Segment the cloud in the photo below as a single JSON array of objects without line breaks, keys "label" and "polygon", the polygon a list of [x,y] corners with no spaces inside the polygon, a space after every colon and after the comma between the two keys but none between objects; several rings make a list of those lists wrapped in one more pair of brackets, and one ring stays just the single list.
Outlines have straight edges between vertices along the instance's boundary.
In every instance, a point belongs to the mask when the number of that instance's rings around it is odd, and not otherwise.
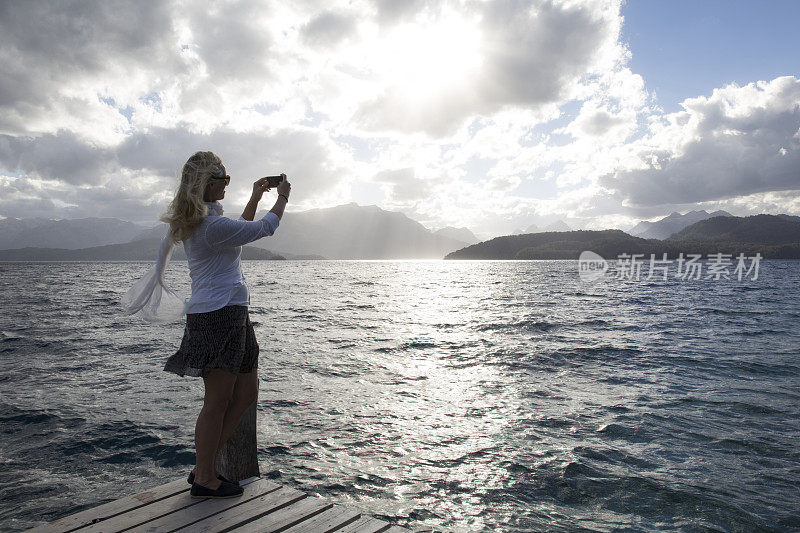
[{"label": "cloud", "polygon": [[264,24],[270,15],[270,4],[249,0],[242,0],[232,2],[206,5],[200,4],[197,9],[189,9],[190,16],[186,22],[188,33],[188,48],[201,58],[207,75],[207,80],[212,86],[233,83],[242,83],[268,79],[274,75],[270,65],[272,61],[273,30],[272,25]]},{"label": "cloud", "polygon": [[154,225],[158,214],[164,212],[169,200],[163,186],[158,187],[158,181],[143,175],[120,169],[102,186],[89,187],[85,186],[76,187],[59,181],[42,179],[30,176],[11,178],[0,176],[0,211],[6,216],[22,218],[39,217],[49,219],[100,217],[110,217],[142,223],[146,225]]},{"label": "cloud", "polygon": [[9,172],[18,172],[29,173],[49,180],[58,180],[75,185],[99,185],[105,181],[107,172],[111,166],[113,155],[108,149],[92,145],[68,131],[59,131],[56,135],[47,134],[37,138],[0,135],[0,166]]},{"label": "cloud", "polygon": [[537,105],[558,100],[566,96],[571,84],[590,70],[596,52],[609,40],[616,41],[616,27],[608,22],[614,18],[606,18],[592,8],[592,4],[560,4],[553,2],[522,2],[503,1],[484,3],[482,29],[487,46],[485,77],[480,80],[481,90],[489,106],[496,107],[507,105]]},{"label": "cloud", "polygon": [[723,87],[707,97],[686,100],[683,112],[665,115],[655,107],[641,76],[628,68],[631,55],[621,37],[620,0],[497,0],[493,2],[421,0],[364,0],[269,2],[251,0],[126,3],[31,0],[5,3],[0,21],[0,61],[0,171],[0,216],[117,216],[143,222],[154,219],[172,195],[182,163],[196,150],[211,149],[224,158],[233,178],[226,201],[231,207],[244,202],[256,177],[286,171],[294,185],[291,208],[325,207],[357,200],[400,210],[432,226],[463,226],[500,233],[524,226],[535,216],[627,224],[628,217],[654,217],[701,204],[741,212],[749,205],[771,210],[798,209],[798,80],[791,77],[739,87]]},{"label": "cloud", "polygon": [[[469,117],[497,112],[507,106],[536,107],[564,100],[587,70],[596,70],[600,51],[617,41],[619,3],[600,1],[565,4],[549,1],[444,4],[437,2],[402,2],[379,0],[372,5],[362,2],[346,7],[325,8],[323,3],[307,2],[289,6],[242,0],[212,6],[174,3],[62,2],[56,4],[34,1],[8,4],[0,28],[5,34],[0,50],[8,76],[0,77],[0,127],[8,133],[33,134],[78,128],[78,122],[102,122],[104,126],[79,132],[84,136],[97,135],[96,141],[114,142],[128,125],[123,117],[126,113],[134,129],[154,126],[169,127],[185,121],[201,129],[213,120],[225,124],[242,118],[243,108],[257,105],[294,107],[307,114],[310,102],[318,113],[373,131],[423,132],[437,136],[446,135]],[[351,43],[332,58],[329,48],[350,39]]]},{"label": "cloud", "polygon": [[[0,212],[5,216],[18,216],[20,205],[25,205],[29,215],[41,212],[43,216],[97,216],[101,213],[121,217],[126,213],[139,221],[153,220],[164,209],[176,186],[181,166],[194,151],[210,149],[222,157],[233,179],[227,197],[230,204],[243,203],[251,192],[252,182],[262,176],[287,172],[295,185],[292,196],[292,205],[300,205],[317,197],[335,193],[347,178],[349,163],[326,137],[308,129],[290,129],[256,133],[218,129],[208,134],[193,132],[183,128],[154,128],[148,132],[129,135],[124,142],[113,148],[98,147],[68,132],[31,138],[0,136],[0,163],[6,172],[21,174],[15,178],[4,178],[4,193],[0,203]],[[38,197],[45,209],[35,209],[29,205]],[[125,201],[124,209],[116,204]]]},{"label": "cloud", "polygon": [[188,132],[177,127],[176,129],[158,129],[147,133],[132,136],[119,147],[118,154],[120,165],[127,169],[167,177],[159,186],[171,194],[177,184],[177,177],[185,160],[197,150],[212,150],[222,158],[232,178],[226,198],[227,205],[244,205],[252,189],[252,183],[260,177],[286,172],[294,186],[292,194],[292,208],[300,206],[314,207],[321,198],[329,202],[340,195],[339,189],[345,185],[351,164],[325,136],[316,131],[305,129],[283,129],[270,132],[240,132],[219,129],[207,134]]},{"label": "cloud", "polygon": [[[609,50],[618,55],[622,50],[616,46],[619,32],[618,4],[605,2],[578,3],[499,1],[471,5],[472,10],[462,6],[458,16],[442,8],[435,14],[440,18],[431,26],[432,38],[423,32],[416,37],[425,43],[418,55],[412,42],[390,67],[405,69],[412,79],[405,83],[400,79],[383,85],[379,93],[360,104],[355,114],[356,121],[365,129],[381,131],[424,132],[437,138],[451,134],[470,117],[493,114],[509,107],[535,109],[569,100],[587,74],[601,71],[607,67]],[[460,18],[459,24],[446,23]],[[407,60],[413,66],[404,67]],[[448,80],[442,84],[440,76]]]},{"label": "cloud", "polygon": [[640,162],[640,168],[619,171],[601,178],[602,185],[621,194],[629,205],[657,205],[690,203],[730,198],[761,192],[800,189],[800,83],[800,79],[790,76],[766,82],[752,83],[743,87],[732,85],[714,91],[711,96],[688,99],[682,104],[684,111],[668,115],[654,125],[650,135],[630,146]]},{"label": "cloud", "polygon": [[633,130],[637,124],[637,118],[635,110],[629,110],[617,112],[605,106],[598,105],[594,102],[585,102],[575,120],[562,130],[556,130],[568,133],[576,138],[589,137],[596,141],[599,137],[606,142],[612,140],[623,141]]},{"label": "cloud", "polygon": [[56,205],[51,197],[56,195],[53,191],[49,191],[43,184],[38,184],[27,178],[11,178],[0,176],[0,208],[5,217],[28,218],[40,217],[47,218],[52,218],[53,213],[64,213],[63,206]]},{"label": "cloud", "polygon": [[384,24],[395,24],[411,17],[422,10],[427,5],[436,6],[439,2],[422,0],[375,0],[374,3],[377,9],[378,20]]},{"label": "cloud", "polygon": [[356,21],[354,17],[344,13],[328,10],[315,15],[301,30],[302,39],[307,43],[313,46],[334,46],[347,37],[356,30]]},{"label": "cloud", "polygon": [[181,68],[173,49],[177,49],[172,26],[171,5],[164,2],[133,3],[118,1],[71,1],[53,2],[33,1],[4,3],[0,26],[3,38],[0,42],[0,61],[3,65],[3,74],[0,78],[0,130],[7,132],[29,133],[46,129],[48,124],[56,123],[51,131],[67,125],[66,115],[75,112],[81,114],[81,107],[65,105],[65,101],[79,101],[86,105],[98,105],[96,94],[111,84],[130,85],[144,74],[161,70],[175,73]]},{"label": "cloud", "polygon": [[291,179],[301,180],[302,186],[294,188],[292,195],[293,204],[326,192],[344,179],[345,173],[338,161],[334,146],[323,136],[313,130],[297,129],[278,130],[273,132],[238,132],[230,130],[218,129],[208,134],[192,133],[180,128],[172,129],[155,129],[147,133],[132,135],[118,148],[119,165],[132,170],[150,171],[163,176],[177,176],[179,169],[191,154],[199,150],[212,150],[223,159],[232,178],[231,191],[250,192],[252,182],[262,176],[278,174],[285,171]]},{"label": "cloud", "polygon": [[415,177],[415,172],[413,168],[405,168],[401,169],[381,171],[372,178],[374,182],[391,184],[391,192],[390,201],[399,202],[399,203],[412,201],[427,197],[431,191],[431,182],[426,180]]}]

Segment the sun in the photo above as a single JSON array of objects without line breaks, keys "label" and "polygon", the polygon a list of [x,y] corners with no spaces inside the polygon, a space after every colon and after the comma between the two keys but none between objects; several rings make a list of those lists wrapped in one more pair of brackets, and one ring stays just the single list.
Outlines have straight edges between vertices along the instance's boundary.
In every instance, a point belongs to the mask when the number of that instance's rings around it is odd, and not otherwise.
[{"label": "sun", "polygon": [[477,22],[460,17],[453,13],[433,20],[418,21],[399,25],[377,41],[374,51],[374,61],[384,84],[408,98],[423,98],[427,95],[441,94],[468,84],[478,73],[482,63],[481,36]]}]

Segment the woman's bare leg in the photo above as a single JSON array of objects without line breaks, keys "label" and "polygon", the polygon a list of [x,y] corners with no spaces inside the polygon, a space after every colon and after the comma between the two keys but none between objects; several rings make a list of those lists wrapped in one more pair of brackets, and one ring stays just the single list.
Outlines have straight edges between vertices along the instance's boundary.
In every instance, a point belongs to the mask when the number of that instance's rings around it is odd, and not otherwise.
[{"label": "woman's bare leg", "polygon": [[220,369],[213,369],[204,380],[205,388],[204,403],[196,423],[195,432],[196,459],[195,482],[215,491],[220,485],[214,466],[217,450],[219,444],[226,412],[230,406],[237,375]]}]

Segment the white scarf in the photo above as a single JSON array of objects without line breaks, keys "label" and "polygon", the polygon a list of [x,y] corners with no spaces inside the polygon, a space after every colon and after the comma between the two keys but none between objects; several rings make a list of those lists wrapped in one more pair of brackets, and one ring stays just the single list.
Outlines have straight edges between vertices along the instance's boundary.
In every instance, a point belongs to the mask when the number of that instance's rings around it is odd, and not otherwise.
[{"label": "white scarf", "polygon": [[[166,235],[162,238],[155,265],[137,281],[133,285],[121,299],[121,304],[126,314],[131,315],[137,314],[147,321],[154,323],[165,323],[174,321],[185,315],[187,302],[181,295],[166,286],[164,272],[176,245],[171,240],[169,226]],[[206,202],[209,215],[221,216],[223,212],[222,205],[217,202]]]}]

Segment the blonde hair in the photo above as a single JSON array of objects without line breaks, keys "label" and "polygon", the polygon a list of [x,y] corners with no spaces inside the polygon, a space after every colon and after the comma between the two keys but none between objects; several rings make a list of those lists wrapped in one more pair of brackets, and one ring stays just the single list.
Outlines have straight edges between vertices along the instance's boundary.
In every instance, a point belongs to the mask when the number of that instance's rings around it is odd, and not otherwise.
[{"label": "blonde hair", "polygon": [[208,208],[204,201],[204,195],[207,184],[212,178],[220,175],[224,176],[221,160],[217,155],[209,151],[199,151],[192,155],[183,166],[180,183],[176,193],[167,210],[168,211],[158,218],[170,225],[170,234],[172,241],[176,244],[189,238],[195,229],[208,214]]}]

